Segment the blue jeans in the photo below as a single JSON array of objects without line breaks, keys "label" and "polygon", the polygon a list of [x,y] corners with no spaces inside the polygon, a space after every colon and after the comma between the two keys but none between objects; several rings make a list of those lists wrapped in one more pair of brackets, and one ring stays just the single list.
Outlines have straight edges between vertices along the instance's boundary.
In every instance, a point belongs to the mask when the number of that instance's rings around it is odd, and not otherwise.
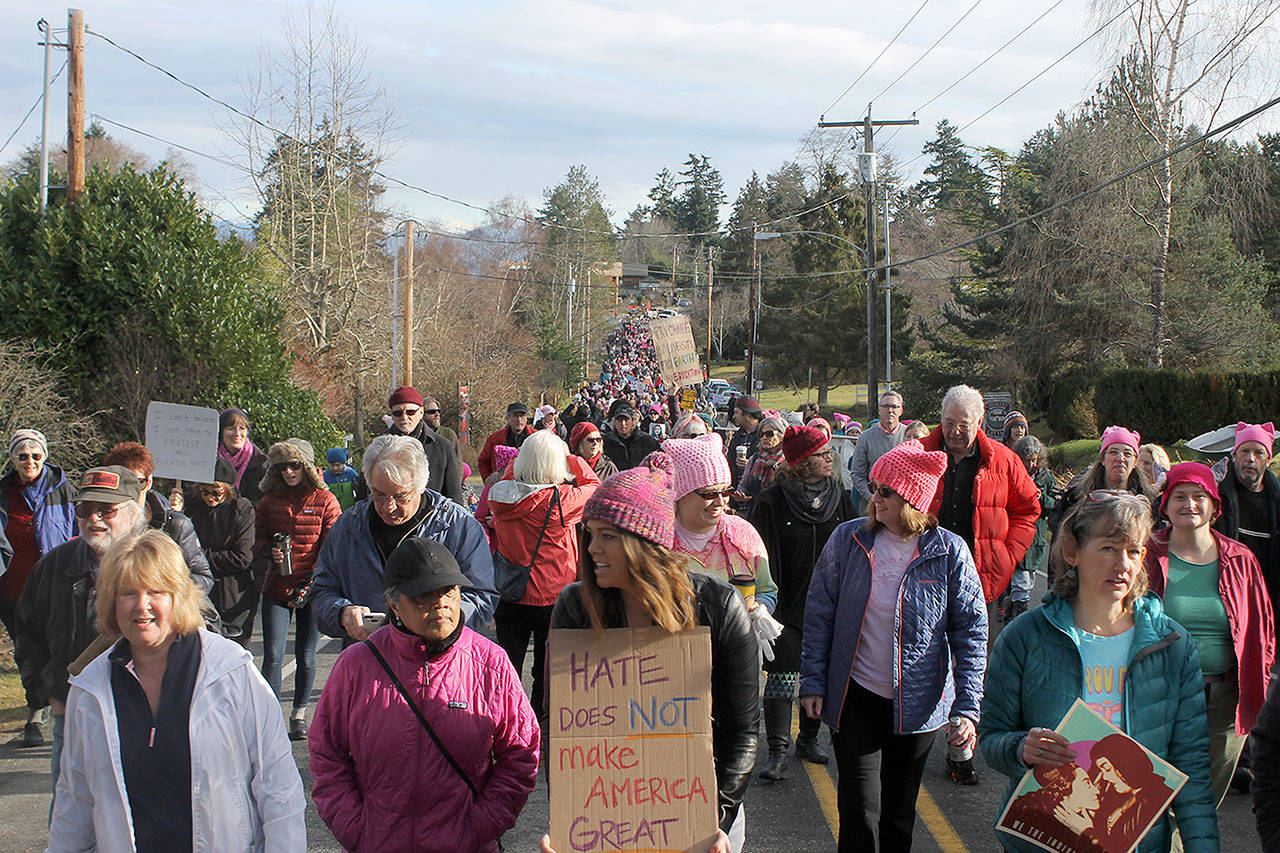
[{"label": "blue jeans", "polygon": [[1034,584],[1034,574],[1030,571],[1015,568],[1009,586],[1009,596],[1012,601],[1029,603],[1031,590]]},{"label": "blue jeans", "polygon": [[[51,758],[51,775],[53,792],[56,798],[56,789],[60,772],[60,758],[63,745],[64,734],[65,714],[51,714],[53,723]],[[51,822],[54,805],[54,798],[51,798],[49,818]]]},{"label": "blue jeans", "polygon": [[303,708],[309,705],[315,677],[315,655],[319,634],[318,625],[313,618],[311,603],[295,610],[264,595],[262,601],[261,620],[264,648],[262,673],[275,694],[279,695],[282,677],[282,663],[285,652],[289,625],[291,616],[296,617],[295,634],[295,655],[297,667],[293,701],[294,708]]}]

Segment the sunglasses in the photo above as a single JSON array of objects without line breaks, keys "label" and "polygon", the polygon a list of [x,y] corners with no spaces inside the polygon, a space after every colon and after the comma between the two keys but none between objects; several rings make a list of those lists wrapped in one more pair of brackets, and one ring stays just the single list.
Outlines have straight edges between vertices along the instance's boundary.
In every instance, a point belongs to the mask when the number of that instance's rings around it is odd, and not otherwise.
[{"label": "sunglasses", "polygon": [[114,518],[124,504],[107,504],[95,502],[83,502],[76,504],[74,512],[77,518],[87,519],[96,514],[104,521]]},{"label": "sunglasses", "polygon": [[425,409],[424,412],[426,414],[439,414],[442,412],[438,407],[433,409]]},{"label": "sunglasses", "polygon": [[718,489],[712,488],[698,489],[693,492],[703,499],[709,501],[719,499],[723,499],[727,500],[734,490],[732,486]]},{"label": "sunglasses", "polygon": [[42,454],[34,453],[20,453],[15,457],[20,461],[40,461],[44,458]]},{"label": "sunglasses", "polygon": [[591,443],[602,443],[603,439],[601,435],[596,435],[592,436],[589,436],[583,439],[584,442]]},{"label": "sunglasses", "polygon": [[761,437],[780,436],[783,434],[775,430],[767,430],[762,432],[761,433]]},{"label": "sunglasses", "polygon": [[870,490],[873,495],[877,495],[883,499],[888,499],[897,494],[894,490],[887,486],[881,485],[871,484]]},{"label": "sunglasses", "polygon": [[412,417],[418,413],[419,409],[415,407],[413,408],[409,408],[395,409],[391,411],[392,417]]},{"label": "sunglasses", "polygon": [[299,462],[291,461],[289,462],[278,463],[272,466],[273,470],[280,472],[287,470],[292,471],[299,471],[303,470],[303,464]]}]

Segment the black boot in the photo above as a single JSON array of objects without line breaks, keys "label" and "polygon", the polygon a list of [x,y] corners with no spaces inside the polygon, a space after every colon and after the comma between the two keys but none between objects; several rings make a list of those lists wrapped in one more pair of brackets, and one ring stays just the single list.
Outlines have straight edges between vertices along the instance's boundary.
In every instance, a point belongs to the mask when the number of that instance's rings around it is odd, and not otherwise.
[{"label": "black boot", "polygon": [[759,773],[761,778],[775,781],[787,779],[788,752],[790,743],[791,710],[792,704],[789,699],[765,698],[763,704],[765,725],[768,747],[768,755],[764,766]]},{"label": "black boot", "polygon": [[821,720],[811,718],[801,710],[799,724],[799,734],[796,740],[796,754],[798,758],[812,763],[826,765],[830,759],[818,742],[818,735],[821,725]]}]

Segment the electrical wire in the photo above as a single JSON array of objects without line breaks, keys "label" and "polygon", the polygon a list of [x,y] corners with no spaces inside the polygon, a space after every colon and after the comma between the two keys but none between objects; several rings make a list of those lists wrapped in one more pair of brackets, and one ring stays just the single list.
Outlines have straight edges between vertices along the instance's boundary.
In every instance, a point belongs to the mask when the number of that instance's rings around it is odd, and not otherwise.
[{"label": "electrical wire", "polygon": [[109,118],[97,113],[92,113],[91,118],[153,140],[194,155],[202,157],[250,175],[255,173],[242,165],[218,156],[206,153],[166,139],[127,124]]},{"label": "electrical wire", "polygon": [[915,68],[980,5],[983,0],[976,0],[973,4],[914,61],[893,80],[871,99],[870,103],[874,103],[907,75],[911,71]]},{"label": "electrical wire", "polygon": [[[36,100],[17,125],[14,130],[0,147],[0,153],[3,152],[21,130],[36,108],[43,102],[44,96],[44,90],[42,86],[41,93]],[[55,74],[49,79],[49,85],[55,82],[67,65],[67,60],[64,60],[63,64]]]},{"label": "electrical wire", "polygon": [[920,5],[872,61],[836,99],[823,111],[823,115],[829,112],[865,77],[891,47],[895,44],[897,40],[923,10],[930,0],[923,0]]}]

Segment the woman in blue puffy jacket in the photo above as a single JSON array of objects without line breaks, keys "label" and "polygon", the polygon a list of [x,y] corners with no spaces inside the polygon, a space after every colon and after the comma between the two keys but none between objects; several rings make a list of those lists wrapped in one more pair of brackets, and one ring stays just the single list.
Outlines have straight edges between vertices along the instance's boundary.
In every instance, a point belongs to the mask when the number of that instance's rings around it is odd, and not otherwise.
[{"label": "woman in blue puffy jacket", "polygon": [[[1211,788],[1204,687],[1198,654],[1188,631],[1166,615],[1158,598],[1148,593],[1143,558],[1152,523],[1147,498],[1120,491],[1100,490],[1086,494],[1064,519],[1050,557],[1055,582],[1045,604],[1018,617],[997,637],[989,663],[978,736],[987,764],[1011,777],[1005,800],[1029,768],[1041,773],[1067,767],[1077,759],[1066,738],[1053,731],[1078,699],[1189,777],[1171,804],[1185,851],[1218,851],[1219,835]],[[1170,851],[1172,840],[1168,814],[1162,815],[1136,849],[1140,851]],[[1007,851],[1036,851],[1041,847],[998,830],[999,841]]]},{"label": "woman in blue puffy jacket", "polygon": [[974,748],[986,657],[987,618],[983,593],[969,549],[961,538],[943,529],[926,512],[948,463],[945,452],[926,452],[918,441],[909,441],[884,454],[871,469],[870,516],[841,524],[830,536],[815,566],[805,606],[800,692],[803,711],[829,724],[838,771],[839,851],[905,851],[911,848],[916,800],[925,764],[937,732],[951,716],[959,719],[948,737],[952,746]]}]

